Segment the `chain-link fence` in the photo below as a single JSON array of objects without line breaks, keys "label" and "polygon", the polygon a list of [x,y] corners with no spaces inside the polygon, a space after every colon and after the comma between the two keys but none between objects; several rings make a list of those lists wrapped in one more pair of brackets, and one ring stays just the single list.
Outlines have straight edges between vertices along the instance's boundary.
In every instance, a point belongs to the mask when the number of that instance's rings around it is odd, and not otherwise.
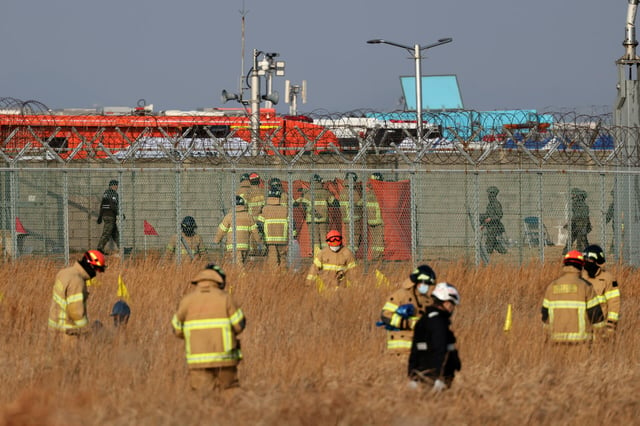
[{"label": "chain-link fence", "polygon": [[[259,188],[264,200],[268,198],[268,181],[279,177],[284,189],[288,223],[293,225],[287,243],[299,245],[298,251],[289,249],[290,256],[311,257],[311,247],[325,244],[314,228],[339,230],[364,263],[401,260],[462,259],[477,263],[492,261],[524,262],[559,255],[573,235],[577,239],[582,231],[590,243],[600,243],[611,256],[620,252],[614,241],[621,241],[625,219],[615,213],[616,177],[628,179],[628,173],[581,170],[475,170],[453,169],[428,170],[374,169],[325,169],[287,171],[252,168],[230,170],[221,168],[183,169],[140,168],[132,169],[29,169],[0,170],[2,197],[1,205],[4,248],[7,255],[54,255],[67,258],[69,253],[96,247],[104,226],[96,223],[101,199],[111,180],[118,180],[120,237],[104,250],[125,255],[163,253],[172,235],[180,235],[183,217],[193,216],[210,258],[222,258],[226,246],[212,243],[223,218],[233,210],[243,173],[257,173],[260,177]],[[329,192],[328,214],[319,221],[307,218],[303,197],[315,203],[325,199]],[[576,198],[582,198],[588,210],[589,230],[578,230],[573,216],[586,213],[583,207],[577,207]],[[264,250],[258,251],[256,242],[255,252],[248,259],[260,261]],[[490,207],[492,191],[502,211],[496,211],[495,201]],[[318,175],[323,179],[320,186],[311,185]],[[376,223],[376,203],[379,207],[381,223]],[[347,172],[356,173],[357,180],[345,178]],[[382,180],[370,178],[376,172]],[[185,255],[177,251],[177,259]]]},{"label": "chain-link fence", "polygon": [[[424,140],[415,139],[415,124],[403,113],[353,112],[349,114],[287,119],[263,115],[258,133],[249,135],[246,117],[190,116],[151,116],[59,115],[32,110],[0,115],[0,191],[0,224],[4,256],[45,255],[69,259],[70,253],[97,246],[104,227],[96,222],[101,200],[110,180],[117,179],[120,205],[117,222],[121,235],[104,250],[118,252],[123,256],[164,254],[172,235],[180,236],[184,216],[193,217],[210,259],[222,258],[229,244],[213,244],[220,224],[228,213],[235,222],[235,202],[243,174],[258,173],[257,191],[266,199],[272,177],[282,181],[289,227],[287,263],[294,266],[311,257],[315,246],[323,246],[322,231],[339,229],[358,258],[367,265],[382,261],[462,259],[478,264],[499,261],[522,263],[557,256],[569,246],[581,249],[586,242],[600,244],[608,254],[626,262],[640,263],[638,129],[612,126],[609,117],[527,112],[513,113],[461,111],[453,113],[425,114]],[[252,242],[247,260],[257,262],[264,261],[265,248]],[[326,196],[326,214],[314,218],[314,205]],[[234,251],[238,249],[235,232],[226,235]],[[174,250],[177,261],[184,261],[185,251]],[[311,183],[321,177],[320,187]],[[358,179],[345,176],[352,171]]]}]

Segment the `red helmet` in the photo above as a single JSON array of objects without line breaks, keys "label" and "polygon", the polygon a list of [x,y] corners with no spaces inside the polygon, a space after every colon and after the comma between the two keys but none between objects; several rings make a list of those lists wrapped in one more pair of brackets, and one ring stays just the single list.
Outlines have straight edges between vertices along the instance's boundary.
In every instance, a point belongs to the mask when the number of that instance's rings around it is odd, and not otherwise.
[{"label": "red helmet", "polygon": [[258,184],[260,181],[260,176],[256,173],[254,172],[249,175],[249,179],[250,183],[254,184]]},{"label": "red helmet", "polygon": [[567,253],[564,257],[563,262],[564,265],[569,265],[577,267],[578,269],[582,269],[584,265],[584,258],[583,253],[577,250],[572,250]]},{"label": "red helmet", "polygon": [[106,265],[104,254],[98,250],[89,250],[85,252],[83,257],[86,262],[93,267],[96,271],[100,272],[104,272]]},{"label": "red helmet", "polygon": [[336,230],[330,230],[326,235],[326,242],[327,242],[329,246],[333,246],[336,247],[341,245],[342,241],[342,236],[340,232]]}]

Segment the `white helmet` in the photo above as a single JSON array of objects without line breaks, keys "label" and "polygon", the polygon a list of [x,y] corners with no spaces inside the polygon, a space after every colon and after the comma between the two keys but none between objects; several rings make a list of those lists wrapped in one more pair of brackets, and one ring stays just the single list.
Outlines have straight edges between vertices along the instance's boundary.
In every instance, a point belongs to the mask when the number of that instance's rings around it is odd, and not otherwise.
[{"label": "white helmet", "polygon": [[436,284],[431,296],[443,302],[450,301],[456,305],[459,305],[460,301],[460,296],[458,290],[451,284],[444,282]]}]

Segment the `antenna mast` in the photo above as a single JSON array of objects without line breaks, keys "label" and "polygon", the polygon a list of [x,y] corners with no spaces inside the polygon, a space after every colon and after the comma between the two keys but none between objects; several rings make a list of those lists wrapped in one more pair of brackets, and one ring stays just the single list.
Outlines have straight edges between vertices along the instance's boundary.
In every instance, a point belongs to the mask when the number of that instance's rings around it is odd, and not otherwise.
[{"label": "antenna mast", "polygon": [[245,18],[249,11],[245,9],[245,4],[244,0],[243,0],[242,5],[242,9],[239,11],[241,15],[241,70],[239,82],[239,91],[240,99],[243,99],[243,94],[245,87],[244,61],[245,55]]}]

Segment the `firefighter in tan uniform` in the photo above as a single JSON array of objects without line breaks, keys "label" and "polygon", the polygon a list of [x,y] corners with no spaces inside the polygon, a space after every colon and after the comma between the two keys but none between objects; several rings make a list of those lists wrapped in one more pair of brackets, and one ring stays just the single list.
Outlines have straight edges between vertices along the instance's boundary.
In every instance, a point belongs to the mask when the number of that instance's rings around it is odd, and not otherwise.
[{"label": "firefighter in tan uniform", "polygon": [[335,202],[335,199],[328,190],[324,189],[322,178],[318,175],[314,173],[309,190],[303,190],[302,195],[295,201],[304,206],[306,214],[305,220],[307,224],[310,237],[312,242],[314,254],[324,246],[323,242],[329,226],[329,206]]},{"label": "firefighter in tan uniform", "polygon": [[191,216],[185,216],[181,223],[181,236],[173,235],[170,239],[167,245],[166,250],[167,253],[175,254],[177,249],[179,249],[181,254],[181,258],[186,258],[187,256],[192,260],[199,259],[206,254],[206,250],[204,242],[201,236],[196,232],[197,226],[195,219]]},{"label": "firefighter in tan uniform", "polygon": [[[228,258],[233,260],[237,264],[246,263],[252,239],[256,242],[257,245],[262,245],[262,240],[255,222],[248,213],[245,200],[241,196],[236,196],[235,219],[235,228],[233,221],[233,212],[229,212],[218,226],[218,230],[213,241],[216,245],[226,238],[226,253]],[[235,260],[233,258],[234,246],[236,254]],[[235,247],[234,245],[234,232],[235,234]]]},{"label": "firefighter in tan uniform", "polygon": [[[357,252],[359,246],[361,242],[362,230],[362,200],[357,183],[357,175],[353,172],[348,172],[345,176],[345,186],[340,190],[338,199],[340,207],[342,222],[342,232],[344,239],[344,244],[349,247],[352,251]],[[353,231],[353,241],[350,241],[351,235]]]},{"label": "firefighter in tan uniform", "polygon": [[269,190],[276,190],[280,192],[280,205],[288,207],[289,194],[284,190],[282,183],[280,179],[276,177],[272,177],[268,182],[269,186]]},{"label": "firefighter in tan uniform", "polygon": [[251,187],[249,180],[249,174],[247,173],[243,173],[240,178],[240,181],[238,189],[237,187],[236,195],[242,197],[246,200],[248,197],[249,192]]},{"label": "firefighter in tan uniform", "polygon": [[619,319],[620,305],[620,292],[617,281],[611,273],[604,269],[605,260],[604,253],[601,247],[597,245],[591,245],[586,248],[584,253],[585,261],[582,277],[586,280],[590,282],[594,290],[599,297],[604,317],[606,321],[605,328],[605,336],[612,335],[616,330]]},{"label": "firefighter in tan uniform", "polygon": [[580,277],[584,264],[584,258],[582,253],[576,250],[572,250],[565,255],[563,261],[563,275],[551,283],[546,289],[541,310],[542,319],[550,341],[557,343],[585,343],[593,340],[593,330],[602,327],[604,319],[598,296],[589,282]]},{"label": "firefighter in tan uniform", "polygon": [[281,193],[276,189],[271,189],[268,194],[268,197],[259,220],[262,224],[264,240],[267,251],[267,261],[273,265],[285,265],[288,247],[288,239],[289,227],[288,210],[286,206],[281,204]]},{"label": "firefighter in tan uniform", "polygon": [[265,203],[264,189],[259,187],[260,181],[260,176],[256,173],[251,173],[249,176],[250,187],[245,198],[247,205],[249,214],[255,222],[257,221],[262,209]]},{"label": "firefighter in tan uniform", "polygon": [[[393,292],[383,307],[381,314],[381,321],[376,325],[383,326],[387,329],[387,352],[398,355],[409,355],[411,348],[414,327],[432,301],[431,296],[436,280],[435,272],[427,265],[419,265],[410,275],[408,280],[403,283],[401,288]],[[403,358],[403,362],[407,360]]]},{"label": "firefighter in tan uniform", "polygon": [[88,331],[88,321],[86,304],[88,296],[87,281],[95,277],[98,272],[104,272],[106,265],[104,255],[99,250],[90,250],[84,253],[83,257],[72,265],[59,271],[56,275],[48,322],[49,329],[57,332],[63,339],[62,344],[67,345],[77,341],[78,336]]},{"label": "firefighter in tan uniform", "polygon": [[[381,260],[384,254],[384,225],[380,205],[375,193],[371,184],[367,184],[368,190],[366,194],[367,226],[368,238],[370,242],[371,259],[372,261]],[[371,174],[371,180],[383,181],[381,173],[376,173]]]},{"label": "firefighter in tan uniform", "polygon": [[186,360],[189,371],[190,388],[204,396],[215,389],[226,390],[238,388],[237,366],[242,358],[239,342],[236,337],[244,330],[246,321],[243,313],[228,293],[224,291],[226,283],[225,274],[218,266],[211,264],[195,276],[191,282],[195,287],[194,291],[185,296],[180,302],[177,311],[171,321],[175,335],[185,341]]},{"label": "firefighter in tan uniform", "polygon": [[349,277],[350,273],[356,266],[356,261],[352,251],[342,245],[342,237],[339,231],[331,230],[326,234],[326,241],[328,246],[317,252],[311,265],[306,279],[309,284],[316,284],[319,291],[330,288],[334,289],[342,287],[348,287],[350,284]]}]

